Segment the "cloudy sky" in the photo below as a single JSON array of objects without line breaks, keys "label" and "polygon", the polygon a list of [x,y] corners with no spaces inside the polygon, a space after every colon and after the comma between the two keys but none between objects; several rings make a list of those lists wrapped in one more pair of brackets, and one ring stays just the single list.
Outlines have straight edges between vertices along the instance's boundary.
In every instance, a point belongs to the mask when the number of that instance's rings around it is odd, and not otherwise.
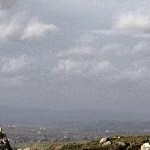
[{"label": "cloudy sky", "polygon": [[80,109],[93,110],[105,110],[134,111],[138,112],[143,111],[149,111],[150,101],[150,10],[150,5],[149,0],[74,0],[0,0],[0,104],[5,105],[39,107],[48,108],[56,110],[76,110]]}]

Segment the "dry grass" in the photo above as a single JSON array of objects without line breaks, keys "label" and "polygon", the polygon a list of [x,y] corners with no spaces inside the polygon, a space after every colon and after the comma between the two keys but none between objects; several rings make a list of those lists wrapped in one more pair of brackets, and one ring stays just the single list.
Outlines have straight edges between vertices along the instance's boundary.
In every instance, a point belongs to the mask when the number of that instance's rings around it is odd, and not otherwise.
[{"label": "dry grass", "polygon": [[[66,143],[55,141],[51,143],[36,143],[31,146],[31,150],[127,150],[125,149],[132,150],[136,150],[140,149],[140,146],[144,143],[149,141],[150,140],[150,136],[123,136],[119,138],[117,137],[111,138],[112,145],[106,147],[102,147],[102,146],[103,145],[99,144],[99,140],[91,142],[77,142],[72,143],[66,142]],[[130,146],[122,148],[119,147],[118,142],[121,142],[128,143]]]}]

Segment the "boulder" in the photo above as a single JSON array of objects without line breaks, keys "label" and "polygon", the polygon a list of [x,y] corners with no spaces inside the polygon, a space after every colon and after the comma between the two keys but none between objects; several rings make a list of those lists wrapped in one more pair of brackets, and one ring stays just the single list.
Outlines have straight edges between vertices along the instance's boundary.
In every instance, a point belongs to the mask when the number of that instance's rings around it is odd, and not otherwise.
[{"label": "boulder", "polygon": [[102,144],[103,147],[111,145],[111,142],[109,141],[105,142]]},{"label": "boulder", "polygon": [[123,142],[118,142],[118,146],[121,147],[126,147],[126,144]]},{"label": "boulder", "polygon": [[104,142],[110,141],[110,139],[106,137],[102,138],[99,142],[101,144],[106,143]]},{"label": "boulder", "polygon": [[141,146],[141,150],[150,150],[150,144],[149,143],[145,143]]}]

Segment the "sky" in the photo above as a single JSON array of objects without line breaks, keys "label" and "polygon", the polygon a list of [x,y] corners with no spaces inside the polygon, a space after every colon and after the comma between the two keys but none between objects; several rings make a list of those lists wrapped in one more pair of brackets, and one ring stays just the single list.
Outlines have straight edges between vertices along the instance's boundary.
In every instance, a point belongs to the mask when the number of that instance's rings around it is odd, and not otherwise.
[{"label": "sky", "polygon": [[150,34],[150,5],[149,0],[74,0],[0,0],[0,105],[32,107],[39,108],[39,107],[46,108],[53,110],[108,110],[143,112],[149,112],[150,100]]}]

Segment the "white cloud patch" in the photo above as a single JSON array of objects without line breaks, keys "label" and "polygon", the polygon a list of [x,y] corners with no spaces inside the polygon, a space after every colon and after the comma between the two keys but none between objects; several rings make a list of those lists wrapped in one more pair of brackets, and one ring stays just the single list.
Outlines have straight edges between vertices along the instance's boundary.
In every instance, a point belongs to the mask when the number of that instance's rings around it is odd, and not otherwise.
[{"label": "white cloud patch", "polygon": [[38,22],[34,22],[36,23],[32,23],[28,25],[26,25],[28,26],[24,29],[23,34],[21,38],[24,39],[35,39],[43,37],[48,33],[54,32],[58,30],[58,29],[55,25],[51,24],[46,24]]},{"label": "white cloud patch", "polygon": [[141,32],[148,33],[150,32],[150,16],[148,15],[143,15],[131,13],[127,13],[129,14],[124,14],[119,16],[117,19],[115,26],[116,29],[123,31]]},{"label": "white cloud patch", "polygon": [[32,17],[32,19],[25,13],[27,12],[22,12],[12,15],[12,17],[7,17],[9,16],[7,11],[0,11],[0,20],[1,18],[0,27],[0,37],[1,41],[16,40],[34,39],[37,39],[42,38],[48,35],[48,33],[54,32],[59,30],[58,29],[55,25],[51,24],[48,24],[42,23],[39,21],[35,21],[37,22],[30,23],[33,18],[35,17]]},{"label": "white cloud patch", "polygon": [[8,57],[5,57],[0,59],[1,65],[1,70],[0,72],[3,73],[8,73],[6,74],[11,73],[16,73],[20,71],[21,70],[26,69],[24,68],[32,62],[30,58],[25,55],[20,55],[22,56],[12,58]]},{"label": "white cloud patch", "polygon": [[15,15],[8,21],[6,20],[0,23],[0,39],[4,40],[13,39],[19,37],[20,34],[22,30],[24,25],[23,25],[25,22],[25,15],[24,13],[20,13],[20,14]]}]

